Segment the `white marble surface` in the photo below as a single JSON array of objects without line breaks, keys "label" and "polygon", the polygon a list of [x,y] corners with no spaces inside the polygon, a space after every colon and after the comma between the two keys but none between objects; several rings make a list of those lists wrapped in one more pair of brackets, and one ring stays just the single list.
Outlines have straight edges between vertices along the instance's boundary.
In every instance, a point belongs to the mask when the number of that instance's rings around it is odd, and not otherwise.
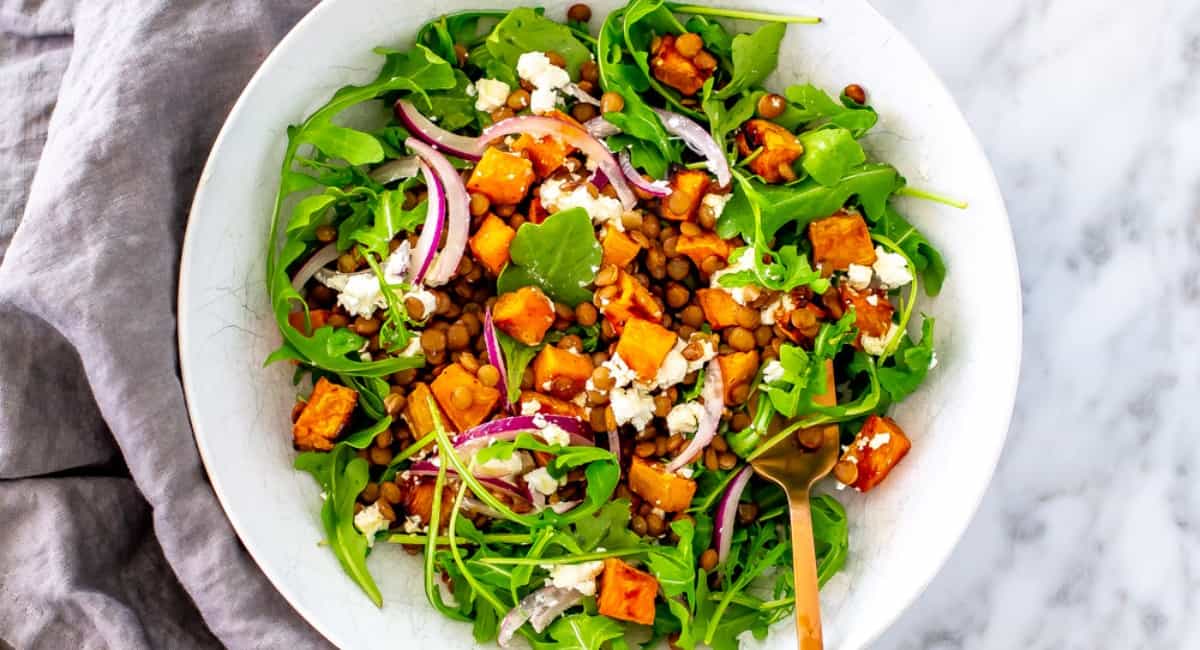
[{"label": "white marble surface", "polygon": [[1025,315],[1024,365],[1016,410],[1001,465],[974,521],[940,575],[876,646],[886,650],[1162,648],[1200,648],[1200,422],[1195,413],[1200,397],[1200,1],[1020,0],[1001,2],[938,0],[872,0],[914,43],[948,84],[991,158],[1008,204],[1021,265]]}]

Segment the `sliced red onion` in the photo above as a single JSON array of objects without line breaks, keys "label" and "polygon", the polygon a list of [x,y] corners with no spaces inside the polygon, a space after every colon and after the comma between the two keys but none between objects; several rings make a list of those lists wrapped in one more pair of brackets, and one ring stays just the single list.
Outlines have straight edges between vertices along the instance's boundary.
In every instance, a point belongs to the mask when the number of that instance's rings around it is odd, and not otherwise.
[{"label": "sliced red onion", "polygon": [[724,392],[723,379],[718,359],[714,358],[707,365],[701,396],[704,402],[704,413],[700,420],[697,431],[687,446],[665,468],[667,472],[674,472],[691,462],[714,439],[724,405],[723,396]]},{"label": "sliced red onion", "polygon": [[418,158],[409,156],[389,161],[371,171],[369,175],[371,179],[382,185],[386,185],[392,182],[412,177],[416,175],[419,169]]},{"label": "sliced red onion", "polygon": [[672,134],[678,136],[689,148],[707,161],[709,169],[716,177],[718,184],[722,187],[727,187],[731,183],[732,173],[728,164],[723,148],[716,142],[708,131],[697,123],[682,115],[657,108],[653,109],[660,118],[666,130]]},{"label": "sliced red onion", "polygon": [[439,127],[423,115],[408,100],[398,100],[393,108],[397,117],[413,135],[425,142],[450,155],[473,161],[480,159],[487,144],[487,140],[455,134]]},{"label": "sliced red onion", "polygon": [[336,247],[336,243],[330,243],[317,251],[305,262],[293,277],[292,284],[293,288],[298,292],[302,290],[306,283],[322,268],[336,260],[339,254]]},{"label": "sliced red onion", "polygon": [[427,215],[416,246],[413,250],[408,268],[409,282],[415,285],[421,284],[433,261],[445,224],[445,193],[436,175],[428,164],[423,160],[418,163],[427,186],[428,200]]},{"label": "sliced red onion", "polygon": [[725,492],[718,504],[716,515],[716,525],[715,534],[718,545],[718,560],[723,563],[729,555],[733,534],[734,522],[740,498],[751,477],[754,470],[748,465],[741,469],[727,487]]},{"label": "sliced red onion", "polygon": [[427,271],[425,280],[426,284],[437,286],[447,283],[457,270],[466,248],[470,228],[469,197],[461,176],[446,157],[425,143],[410,137],[405,144],[414,151],[426,163],[432,167],[439,183],[438,187],[446,208],[446,239],[445,244],[432,265]]},{"label": "sliced red onion", "polygon": [[565,501],[554,504],[550,506],[551,510],[558,514],[563,514],[572,510],[583,502],[580,500],[574,500],[570,501]]},{"label": "sliced red onion", "polygon": [[563,91],[577,100],[595,106],[601,106],[600,101],[574,83],[570,83],[562,88]]},{"label": "sliced red onion", "polygon": [[588,180],[598,189],[602,189],[609,184],[608,178],[601,168],[596,168]]},{"label": "sliced red onion", "polygon": [[[533,498],[527,487],[497,478],[485,477],[475,477],[479,482],[487,487],[495,489],[510,496],[519,498],[527,502],[532,502]],[[439,466],[430,461],[416,461],[407,471],[412,476],[422,476],[426,477],[435,476],[439,473]],[[457,470],[448,467],[446,471],[448,475],[457,475]]]},{"label": "sliced red onion", "polygon": [[462,510],[469,513],[478,514],[486,516],[495,519],[502,519],[503,515],[486,504],[472,497],[464,497],[462,504]]},{"label": "sliced red onion", "polygon": [[621,129],[601,116],[597,116],[584,123],[585,130],[591,135],[596,138],[605,138],[622,133]]},{"label": "sliced red onion", "polygon": [[536,632],[540,633],[554,620],[564,612],[583,601],[584,595],[576,589],[558,587],[549,585],[530,594],[520,601],[501,621],[497,642],[502,647],[508,647],[515,633],[528,621]]},{"label": "sliced red onion", "polygon": [[660,197],[665,197],[671,195],[671,190],[668,183],[662,180],[654,181],[648,181],[633,167],[628,150],[623,150],[619,153],[618,158],[621,170],[631,185],[653,196]]},{"label": "sliced red onion", "polygon": [[506,365],[501,348],[498,343],[497,335],[490,306],[485,312],[483,332],[489,363],[498,370],[499,378],[498,384],[503,394],[506,410],[512,411],[514,406],[509,399],[509,394]]},{"label": "sliced red onion", "polygon": [[609,451],[615,455],[618,460],[618,478],[620,478],[620,472],[621,444],[618,430],[612,429],[607,432],[607,436]]},{"label": "sliced red onion", "polygon": [[583,152],[603,170],[625,208],[630,210],[636,206],[637,198],[624,180],[618,162],[604,144],[583,129],[563,121],[539,116],[521,116],[503,120],[492,125],[483,131],[480,140],[488,142],[507,135],[527,133],[534,137],[547,136],[558,137]]},{"label": "sliced red onion", "polygon": [[514,440],[520,433],[528,433],[540,437],[539,418],[547,424],[554,424],[569,433],[572,446],[594,446],[594,442],[585,436],[585,429],[581,419],[571,416],[535,414],[508,417],[483,423],[455,437],[452,441],[454,447],[459,448],[470,443],[490,442],[491,440],[508,441]]}]

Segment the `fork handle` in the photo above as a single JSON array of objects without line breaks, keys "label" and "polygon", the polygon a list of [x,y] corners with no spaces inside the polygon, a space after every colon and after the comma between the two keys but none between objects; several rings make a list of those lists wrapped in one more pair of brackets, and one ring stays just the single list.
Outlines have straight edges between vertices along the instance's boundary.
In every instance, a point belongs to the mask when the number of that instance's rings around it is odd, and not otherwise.
[{"label": "fork handle", "polygon": [[823,650],[817,569],[808,489],[795,489],[788,492],[790,511],[795,595],[795,609],[798,650]]}]

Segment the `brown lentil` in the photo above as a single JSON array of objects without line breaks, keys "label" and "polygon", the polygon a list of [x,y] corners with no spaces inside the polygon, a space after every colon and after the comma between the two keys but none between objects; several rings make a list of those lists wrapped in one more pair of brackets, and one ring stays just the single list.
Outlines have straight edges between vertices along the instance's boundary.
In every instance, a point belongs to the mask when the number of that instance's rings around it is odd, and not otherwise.
[{"label": "brown lentil", "polygon": [[314,231],[319,242],[324,243],[329,243],[334,241],[337,237],[337,229],[330,225],[321,225]]},{"label": "brown lentil", "polygon": [[380,497],[391,504],[395,504],[400,503],[403,499],[402,491],[396,483],[389,481],[380,484]]},{"label": "brown lentil", "polygon": [[701,37],[695,33],[688,32],[681,35],[675,40],[675,47],[678,52],[689,59],[695,57],[703,49],[704,43]]},{"label": "brown lentil", "polygon": [[737,509],[737,516],[739,523],[746,524],[753,522],[757,518],[759,511],[757,504],[750,502],[745,503],[739,503]]},{"label": "brown lentil", "polygon": [[705,467],[711,471],[716,471],[719,467],[718,453],[711,447],[705,450],[703,458]]},{"label": "brown lentil", "polygon": [[634,449],[634,454],[641,458],[647,458],[654,454],[656,450],[656,444],[652,441],[642,441],[637,444]]},{"label": "brown lentil", "polygon": [[746,307],[737,310],[735,317],[737,322],[740,327],[748,329],[758,328],[761,319],[760,314],[757,310]]},{"label": "brown lentil", "polygon": [[806,449],[811,450],[815,450],[821,447],[823,440],[823,432],[821,427],[812,427],[799,430],[796,435],[799,444]]},{"label": "brown lentil", "polygon": [[380,487],[378,483],[372,482],[368,482],[361,493],[360,498],[365,502],[372,502],[378,500],[380,493]]},{"label": "brown lentil", "polygon": [[756,109],[759,116],[765,119],[771,120],[777,118],[783,113],[787,106],[787,100],[782,96],[776,93],[769,93],[764,95],[759,99]]},{"label": "brown lentil", "polygon": [[833,474],[838,481],[846,485],[852,485],[858,479],[858,469],[857,464],[846,460],[842,460],[835,465],[833,469]]},{"label": "brown lentil", "polygon": [[686,324],[694,328],[698,328],[702,326],[704,322],[704,314],[702,309],[698,305],[692,304],[684,308],[680,314],[681,320]]},{"label": "brown lentil", "polygon": [[456,323],[448,328],[446,337],[449,349],[454,350],[461,350],[467,347],[470,343],[470,336],[466,326],[461,323]]},{"label": "brown lentil", "polygon": [[488,197],[481,193],[473,192],[470,195],[469,212],[474,217],[480,217],[486,214],[490,207],[490,201]]},{"label": "brown lentil", "polygon": [[345,273],[353,273],[357,268],[357,262],[351,254],[347,253],[342,253],[337,260],[337,267],[340,272]]},{"label": "brown lentil", "polygon": [[365,318],[360,316],[355,318],[352,328],[357,334],[364,336],[369,336],[379,331],[380,323],[378,320],[371,318]]},{"label": "brown lentil", "polygon": [[730,452],[720,453],[718,457],[718,466],[723,470],[729,470],[736,466],[738,459],[736,455]]},{"label": "brown lentil", "polygon": [[651,512],[646,518],[647,532],[652,536],[657,537],[662,535],[666,530],[665,522],[661,516],[653,512]]},{"label": "brown lentil", "polygon": [[580,75],[582,80],[591,83],[596,83],[599,79],[599,71],[598,64],[593,60],[588,60],[583,63],[580,68]]},{"label": "brown lentil", "polygon": [[648,527],[646,518],[641,515],[636,515],[631,518],[630,527],[637,535],[643,536],[647,534]]},{"label": "brown lentil", "polygon": [[[676,282],[672,282],[668,284],[665,294],[667,305],[674,309],[678,309],[689,303],[690,295],[686,287]],[[672,271],[672,267],[681,260],[677,258],[668,263],[668,274],[677,279],[683,279],[676,276]],[[686,261],[684,263],[685,268],[686,270]]]},{"label": "brown lentil", "polygon": [[454,47],[455,58],[458,66],[461,67],[465,64],[468,57],[468,51],[462,44],[456,43]]},{"label": "brown lentil", "polygon": [[494,366],[490,364],[481,365],[476,374],[480,382],[489,387],[493,387],[497,385],[500,379],[499,370]]},{"label": "brown lentil", "polygon": [[690,210],[692,198],[689,194],[682,192],[674,192],[667,198],[667,207],[670,212],[677,215],[684,215]]},{"label": "brown lentil", "polygon": [[587,4],[578,3],[570,6],[567,12],[567,16],[568,20],[578,22],[588,22],[592,15],[592,10]]},{"label": "brown lentil", "polygon": [[509,94],[506,101],[506,106],[515,111],[519,111],[529,107],[531,99],[530,93],[522,88],[518,88]]},{"label": "brown lentil", "polygon": [[725,339],[731,348],[740,352],[745,352],[754,349],[755,345],[755,339],[751,331],[743,327],[738,326],[725,331]]},{"label": "brown lentil", "polygon": [[717,255],[711,255],[704,259],[700,266],[701,271],[706,275],[710,275],[725,267],[725,261]]},{"label": "brown lentil", "polygon": [[552,66],[553,65],[562,68],[566,68],[566,61],[562,54],[553,50],[545,51],[545,54]]},{"label": "brown lentil", "polygon": [[851,84],[844,87],[843,94],[848,98],[860,105],[864,105],[866,102],[866,94],[864,89],[858,84]]},{"label": "brown lentil", "polygon": [[693,62],[696,67],[703,71],[708,71],[715,70],[718,64],[717,59],[710,53],[706,51],[701,51],[694,57]]},{"label": "brown lentil", "polygon": [[372,447],[369,452],[370,462],[376,465],[388,465],[391,461],[393,457],[393,452],[388,448]]},{"label": "brown lentil", "polygon": [[668,438],[665,436],[660,436],[655,439],[655,454],[660,457],[665,456],[668,451]]},{"label": "brown lentil", "polygon": [[619,112],[624,108],[624,99],[621,94],[614,91],[608,91],[603,94],[601,98],[601,105],[600,109],[602,113]]},{"label": "brown lentil", "polygon": [[390,504],[381,498],[375,501],[375,504],[381,515],[387,521],[392,522],[396,520],[396,515]]},{"label": "brown lentil", "polygon": [[490,115],[493,121],[496,122],[511,118],[515,116],[515,112],[507,106],[503,106],[492,111]]},{"label": "brown lentil", "polygon": [[388,415],[395,417],[403,410],[406,400],[404,396],[398,393],[390,392],[384,399],[384,405]]},{"label": "brown lentil", "polygon": [[571,116],[576,120],[582,123],[587,121],[597,116],[597,108],[590,104],[580,102],[571,108]]},{"label": "brown lentil", "polygon": [[[603,264],[597,274],[595,281],[596,286],[601,287],[606,287],[612,285],[617,281],[618,273],[618,269],[614,265],[608,264]],[[600,292],[596,292],[598,298]],[[598,300],[596,304],[602,304]]]},{"label": "brown lentil", "polygon": [[588,302],[581,302],[575,309],[575,319],[581,325],[587,327],[594,325],[598,317],[598,312],[594,305]]},{"label": "brown lentil", "polygon": [[715,549],[709,548],[704,551],[700,557],[699,561],[702,569],[707,572],[713,571],[719,562],[718,553]]},{"label": "brown lentil", "polygon": [[444,350],[446,346],[446,334],[440,330],[431,328],[423,331],[420,340],[420,344],[423,350],[427,353],[439,352]]}]

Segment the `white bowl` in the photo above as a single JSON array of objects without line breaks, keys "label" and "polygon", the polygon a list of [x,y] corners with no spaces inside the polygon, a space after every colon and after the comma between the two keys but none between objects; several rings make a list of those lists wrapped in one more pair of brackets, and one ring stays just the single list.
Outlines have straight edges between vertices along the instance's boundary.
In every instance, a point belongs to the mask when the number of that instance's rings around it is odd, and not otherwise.
[{"label": "white bowl", "polygon": [[[287,125],[298,122],[342,85],[373,79],[381,60],[370,51],[376,45],[406,46],[421,23],[443,12],[502,5],[494,0],[326,0],[311,11],[269,56],[237,102],[217,140],[200,181],[187,232],[180,272],[179,339],[183,378],[197,442],[217,494],[246,547],[279,590],[312,625],[338,646],[357,648],[434,643],[440,648],[474,647],[469,626],[444,619],[425,603],[419,561],[384,543],[368,560],[385,598],[382,610],[373,606],[320,543],[319,489],[308,475],[294,471],[288,415],[295,396],[287,363],[262,368],[263,358],[280,343],[265,290],[263,255]],[[913,451],[880,488],[866,495],[840,491],[851,521],[851,554],[845,569],[821,594],[828,648],[860,648],[876,638],[931,580],[966,527],[990,479],[1008,427],[1018,376],[1021,326],[1019,282],[1008,219],[993,174],[983,152],[946,89],[901,34],[862,0],[714,0],[717,4],[764,11],[813,13],[826,19],[820,26],[790,26],[773,87],[804,80],[835,91],[852,82],[865,86],[881,118],[868,144],[877,157],[897,166],[913,185],[930,187],[970,201],[966,212],[915,200],[902,200],[901,207],[944,252],[951,273],[941,296],[921,308],[937,318],[938,366],[924,387],[894,413],[913,439]],[[790,622],[777,626],[762,647],[794,648]],[[617,1],[593,0],[595,25]],[[547,2],[548,16],[563,17],[568,1]]]}]

